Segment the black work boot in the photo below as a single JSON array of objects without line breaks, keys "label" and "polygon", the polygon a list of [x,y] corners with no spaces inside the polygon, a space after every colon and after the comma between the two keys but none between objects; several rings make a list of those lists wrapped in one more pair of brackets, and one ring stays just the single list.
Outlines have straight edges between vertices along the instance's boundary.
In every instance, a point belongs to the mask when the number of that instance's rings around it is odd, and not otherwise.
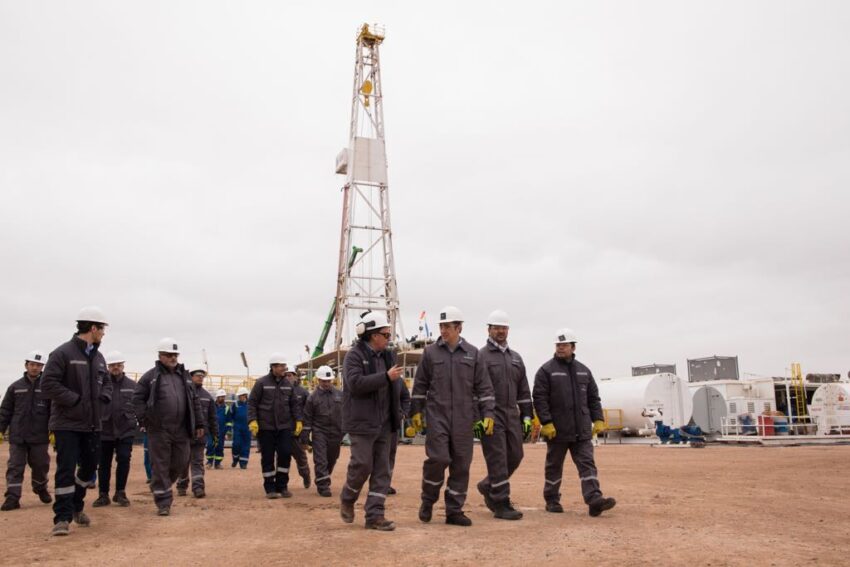
[{"label": "black work boot", "polygon": [[381,531],[391,531],[395,530],[395,523],[383,517],[379,517],[371,520],[366,520],[365,525],[365,529],[371,529]]},{"label": "black work boot", "polygon": [[350,503],[340,500],[340,515],[342,519],[345,523],[352,523],[354,519],[354,502]]},{"label": "black work boot", "polygon": [[547,502],[545,508],[547,512],[554,513],[563,513],[564,509],[560,503],[556,501]]},{"label": "black work boot", "polygon": [[96,500],[92,503],[92,507],[100,507],[110,505],[111,501],[108,494],[109,493],[101,492]]},{"label": "black work boot", "polygon": [[420,521],[424,523],[430,522],[432,518],[432,512],[433,504],[423,501],[420,507],[418,516]]},{"label": "black work boot", "polygon": [[129,506],[130,502],[126,495],[125,491],[116,491],[113,497],[113,501],[120,506],[125,507]]},{"label": "black work boot", "polygon": [[0,505],[0,510],[5,511],[15,510],[20,508],[20,504],[18,499],[10,496],[6,498],[2,505]]},{"label": "black work boot", "polygon": [[468,527],[472,525],[471,519],[466,516],[463,512],[459,512],[451,515],[447,515],[445,523],[451,525],[455,525],[459,526]]},{"label": "black work boot", "polygon": [[476,485],[479,493],[483,496],[486,507],[492,512],[496,512],[496,504],[489,495],[489,491],[484,488],[480,482]]},{"label": "black work boot", "polygon": [[600,496],[589,503],[589,515],[593,517],[597,517],[604,511],[612,509],[616,504],[615,498],[606,498]]},{"label": "black work boot", "polygon": [[303,485],[305,489],[309,489],[311,485],[311,478],[309,474],[303,477]]},{"label": "black work boot", "polygon": [[178,487],[177,490],[177,495],[180,496],[187,496],[187,488],[185,487]]},{"label": "black work boot", "polygon": [[53,501],[51,495],[46,488],[36,493],[38,496],[41,502],[45,504],[49,504]]},{"label": "black work boot", "polygon": [[496,503],[496,508],[494,512],[494,517],[498,519],[511,520],[520,520],[523,516],[522,512],[515,509],[509,500],[503,503]]}]

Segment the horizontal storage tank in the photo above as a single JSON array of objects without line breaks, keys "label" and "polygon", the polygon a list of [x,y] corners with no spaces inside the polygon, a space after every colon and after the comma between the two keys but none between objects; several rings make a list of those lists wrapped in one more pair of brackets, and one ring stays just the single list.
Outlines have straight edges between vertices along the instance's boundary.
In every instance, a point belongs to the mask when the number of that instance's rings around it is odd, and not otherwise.
[{"label": "horizontal storage tank", "polygon": [[819,434],[840,433],[850,433],[850,384],[842,383],[832,383],[822,385],[815,390],[809,410],[809,414],[816,420]]},{"label": "horizontal storage tank", "polygon": [[718,389],[712,386],[702,386],[692,390],[693,394],[693,420],[700,428],[704,433],[720,433],[723,420],[728,414],[727,407],[727,401]]},{"label": "horizontal storage tank", "polygon": [[611,410],[622,410],[624,432],[632,434],[655,430],[654,422],[660,420],[666,425],[677,428],[690,422],[692,411],[692,399],[686,382],[672,373],[659,374],[634,377],[612,378],[602,378],[597,382],[603,409]]}]

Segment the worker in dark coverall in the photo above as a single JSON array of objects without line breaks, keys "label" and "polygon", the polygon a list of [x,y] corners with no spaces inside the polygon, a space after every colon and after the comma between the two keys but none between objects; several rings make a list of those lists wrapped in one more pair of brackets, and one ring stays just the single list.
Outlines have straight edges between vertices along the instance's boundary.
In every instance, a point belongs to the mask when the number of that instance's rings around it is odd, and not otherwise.
[{"label": "worker in dark coverall", "polygon": [[189,370],[191,380],[194,392],[200,402],[201,412],[207,425],[205,437],[193,439],[190,444],[190,460],[185,470],[177,482],[178,496],[185,496],[191,479],[192,494],[196,498],[205,498],[204,463],[206,444],[206,436],[216,438],[218,434],[218,424],[216,412],[215,401],[211,394],[203,386],[203,382],[206,376],[206,367],[202,364],[194,364]]},{"label": "worker in dark coverall", "polygon": [[396,525],[385,517],[385,502],[390,485],[389,458],[390,445],[396,438],[400,427],[399,388],[403,386],[403,368],[397,365],[394,352],[388,348],[392,335],[391,328],[384,314],[370,311],[362,316],[356,327],[358,339],[345,356],[343,368],[343,431],[349,434],[351,442],[349,463],[345,483],[340,494],[340,515],[345,523],[354,522],[354,506],[367,479],[369,484],[365,507],[365,528],[392,532]]},{"label": "worker in dark coverall", "polygon": [[129,473],[133,442],[138,427],[133,406],[133,399],[136,383],[124,374],[124,366],[125,360],[120,351],[111,351],[105,356],[110,379],[113,384],[113,393],[111,401],[103,404],[102,412],[103,414],[98,477],[99,496],[92,504],[93,508],[111,504],[109,495],[113,454],[116,460],[115,491],[112,499],[120,506],[125,507],[131,505],[125,491]]},{"label": "worker in dark coverall", "polygon": [[[400,415],[400,426],[394,441],[390,446],[390,452],[389,456],[390,464],[390,481],[392,482],[398,446],[403,436],[405,419],[409,418],[411,402],[410,393],[403,379],[399,391],[400,397],[399,402],[401,414]],[[388,491],[388,495],[397,495],[397,490],[391,485]]]},{"label": "worker in dark coverall", "polygon": [[547,440],[547,452],[545,464],[544,498],[547,512],[562,513],[563,508],[560,502],[560,492],[565,457],[568,451],[579,473],[582,495],[592,517],[599,516],[602,512],[613,508],[616,503],[614,499],[603,497],[597,475],[593,452],[592,435],[605,430],[604,418],[597,386],[590,370],[574,358],[577,339],[573,330],[564,328],[556,332],[554,357],[542,365],[536,374],[533,391],[534,408],[541,423],[541,436]]},{"label": "worker in dark coverall", "polygon": [[90,526],[90,520],[83,510],[85,494],[96,472],[101,424],[101,402],[110,402],[112,395],[112,382],[109,378],[105,361],[99,349],[108,322],[100,309],[94,306],[82,308],[77,318],[77,331],[70,341],[56,348],[49,356],[43,372],[41,382],[42,394],[51,401],[49,429],[54,433],[57,458],[55,481],[54,523],[52,535],[64,536],[69,534],[69,525],[72,520],[82,527]]},{"label": "worker in dark coverall", "polygon": [[159,342],[158,359],[153,368],[146,372],[138,382],[133,400],[140,426],[145,427],[149,442],[149,451],[152,467],[151,487],[158,516],[169,516],[173,499],[172,485],[185,471],[190,459],[191,441],[204,438],[206,424],[196,392],[185,367],[178,362],[179,349],[175,339],[165,338]]},{"label": "worker in dark coverall", "polygon": [[316,372],[317,386],[307,399],[304,409],[304,426],[301,435],[302,444],[312,446],[316,488],[320,496],[331,497],[331,476],[340,452],[340,446],[342,439],[342,392],[333,385],[334,374],[330,366],[320,366]]},{"label": "worker in dark coverall", "polygon": [[[311,475],[308,456],[307,457],[306,446],[301,444],[300,439],[300,431],[298,436],[295,436],[295,424],[293,418],[293,425],[292,456],[295,461],[299,475],[302,479],[305,490],[311,486]],[[289,367],[286,376],[293,388],[293,393],[298,399],[303,412],[309,393],[301,384],[297,373]]]},{"label": "worker in dark coverall", "polygon": [[222,464],[224,452],[225,437],[230,429],[228,422],[226,399],[226,391],[220,388],[216,393],[215,407],[217,428],[217,436],[208,435],[208,439],[206,448],[207,468],[222,469]]},{"label": "worker in dark coverall", "polygon": [[533,412],[531,394],[522,357],[514,350],[510,348],[507,342],[510,324],[508,316],[503,310],[492,311],[488,319],[488,342],[478,351],[478,362],[487,368],[495,396],[495,426],[493,435],[481,437],[482,448],[487,466],[487,476],[477,484],[477,489],[483,496],[486,504],[497,519],[520,520],[523,514],[514,508],[510,500],[510,478],[523,459],[523,438],[531,433]]},{"label": "worker in dark coverall", "polygon": [[25,359],[25,373],[20,379],[12,383],[7,390],[0,407],[0,444],[7,436],[10,442],[6,476],[7,486],[4,503],[0,506],[1,511],[19,509],[25,469],[28,463],[31,469],[31,485],[33,490],[44,504],[52,503],[52,498],[48,491],[48,477],[50,458],[48,454],[50,403],[42,398],[41,375],[47,358],[41,351],[32,351]]},{"label": "worker in dark coverall", "polygon": [[465,341],[461,335],[464,318],[459,309],[450,305],[440,311],[440,337],[437,342],[426,347],[416,372],[411,403],[412,422],[416,430],[421,431],[424,427],[422,412],[427,411],[426,459],[423,466],[422,492],[419,519],[423,522],[431,522],[433,505],[439,498],[440,490],[445,478],[445,469],[449,469],[447,485],[444,496],[446,508],[446,524],[471,527],[472,521],[463,512],[469,481],[469,473],[473,452],[473,430],[476,414],[474,406],[477,401],[483,435],[493,435],[495,394],[486,369],[478,360],[478,349]]},{"label": "worker in dark coverall", "polygon": [[289,371],[285,356],[276,352],[269,359],[270,372],[256,381],[248,397],[248,425],[251,432],[257,438],[261,454],[261,464],[264,491],[268,499],[289,498],[293,495],[288,489],[291,454],[294,434],[300,435],[303,424],[302,406],[286,376]]}]

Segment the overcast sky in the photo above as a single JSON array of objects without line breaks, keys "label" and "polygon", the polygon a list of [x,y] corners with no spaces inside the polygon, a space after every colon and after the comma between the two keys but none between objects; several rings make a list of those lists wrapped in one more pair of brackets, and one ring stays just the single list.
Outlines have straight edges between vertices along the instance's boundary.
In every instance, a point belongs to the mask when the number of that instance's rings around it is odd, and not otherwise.
[{"label": "overcast sky", "polygon": [[79,307],[100,304],[112,321],[102,349],[125,351],[128,370],[143,371],[153,364],[158,338],[174,336],[191,362],[206,348],[213,373],[241,373],[240,350],[259,373],[271,351],[282,350],[297,361],[315,342],[335,291],[343,178],[333,173],[334,157],[347,142],[356,29],[364,20],[385,23],[388,36],[381,50],[390,188],[398,284],[406,333],[414,333],[418,315],[453,303],[467,314],[464,336],[476,345],[484,342],[486,313],[498,307],[511,313],[511,341],[533,373],[551,354],[554,329],[570,325],[580,337],[578,356],[599,376],[627,376],[632,365],[671,362],[685,375],[686,358],[738,354],[743,373],[780,376],[794,360],[807,372],[842,372],[850,370],[850,76],[850,6],[845,2],[343,2],[52,2],[0,0],[0,386],[20,376],[24,355],[33,348],[49,351],[70,337]]}]

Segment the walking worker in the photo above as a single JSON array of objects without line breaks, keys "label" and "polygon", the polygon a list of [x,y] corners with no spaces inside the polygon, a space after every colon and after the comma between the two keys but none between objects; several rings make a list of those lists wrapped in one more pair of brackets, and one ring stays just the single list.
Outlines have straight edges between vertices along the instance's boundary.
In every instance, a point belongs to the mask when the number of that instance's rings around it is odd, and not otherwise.
[{"label": "walking worker", "polygon": [[[185,496],[191,479],[192,494],[196,498],[205,498],[204,468],[205,452],[207,441],[205,437],[191,439],[190,445],[190,459],[183,473],[177,482],[178,496]],[[218,434],[218,425],[214,398],[203,386],[203,382],[207,374],[205,366],[201,364],[195,364],[188,368],[194,393],[200,404],[201,412],[207,425],[206,436],[213,440]]]},{"label": "walking worker", "polygon": [[41,384],[42,394],[51,401],[49,428],[55,436],[57,467],[55,479],[54,525],[51,535],[62,536],[69,534],[69,525],[72,520],[82,527],[90,526],[90,520],[83,510],[86,491],[96,471],[101,423],[101,402],[110,402],[112,395],[112,382],[108,377],[105,360],[99,349],[108,322],[100,308],[92,306],[83,308],[77,317],[77,330],[71,340],[56,348],[49,356],[42,375]]},{"label": "walking worker", "polygon": [[345,523],[354,522],[354,506],[367,479],[370,483],[365,504],[365,528],[386,531],[395,530],[395,523],[385,518],[385,502],[390,485],[389,460],[390,445],[400,427],[399,389],[402,385],[403,368],[397,365],[395,353],[388,348],[392,337],[391,328],[384,314],[370,311],[363,315],[356,327],[358,339],[345,356],[343,376],[344,383],[342,416],[344,432],[349,434],[351,442],[346,482],[340,493],[340,515]]},{"label": "walking worker", "polygon": [[158,516],[169,516],[173,499],[172,485],[185,471],[190,459],[190,444],[193,439],[203,439],[206,424],[195,389],[183,364],[178,363],[179,351],[177,342],[171,338],[162,338],[158,347],[158,359],[153,368],[147,371],[138,382],[133,399],[136,414],[140,424],[146,428],[152,469],[151,487]]},{"label": "walking worker", "polygon": [[582,495],[589,508],[589,515],[595,517],[615,506],[615,499],[602,496],[593,454],[592,435],[604,430],[604,418],[597,386],[590,369],[575,359],[576,336],[572,329],[562,328],[556,332],[554,357],[542,365],[536,374],[533,391],[534,408],[541,423],[541,435],[547,440],[547,452],[545,466],[544,498],[547,512],[562,513],[563,508],[560,502],[560,489],[565,457],[568,451],[579,473]]},{"label": "walking worker", "polygon": [[224,452],[225,437],[230,429],[227,419],[226,390],[220,389],[216,392],[215,405],[215,414],[218,434],[215,436],[209,434],[206,448],[207,468],[221,469]]},{"label": "walking worker", "polygon": [[3,512],[20,508],[20,501],[26,464],[30,465],[32,490],[44,504],[53,502],[48,490],[48,477],[50,458],[48,453],[49,433],[50,404],[42,398],[41,379],[46,357],[41,351],[33,351],[26,356],[23,376],[9,386],[0,406],[0,443],[7,438],[7,429],[10,443],[6,477],[7,485],[4,501],[0,508]]},{"label": "walking worker", "polygon": [[236,396],[236,401],[229,406],[227,422],[231,424],[232,430],[232,463],[231,465],[234,469],[238,465],[242,470],[247,469],[250,455],[251,443],[251,431],[249,427],[249,393],[248,389],[244,387],[240,387],[237,391]]},{"label": "walking worker", "polygon": [[[113,394],[109,403],[102,403],[102,426],[98,477],[99,497],[91,504],[94,508],[108,505],[113,501],[123,507],[129,506],[130,502],[125,493],[129,473],[133,443],[137,427],[133,399],[136,383],[124,374],[125,359],[120,351],[110,351],[105,357],[110,379],[113,385]],[[111,501],[109,496],[113,455],[116,461],[115,491]]]},{"label": "walking worker", "polygon": [[[292,456],[296,463],[298,473],[302,479],[305,490],[309,488],[311,484],[311,475],[309,461],[306,452],[306,446],[301,444],[300,439],[300,435],[295,435],[294,417],[292,429],[293,434],[292,447]],[[290,383],[293,389],[293,395],[298,398],[299,405],[302,407],[302,412],[310,392],[301,386],[298,375],[294,369],[288,369],[286,376]]]},{"label": "walking worker", "polygon": [[333,385],[334,374],[330,366],[320,366],[316,372],[318,383],[317,387],[309,396],[304,407],[304,424],[300,439],[303,444],[312,446],[316,488],[321,497],[331,497],[331,476],[340,452],[340,446],[342,439],[342,392]]},{"label": "walking worker", "polygon": [[302,406],[286,376],[290,371],[285,357],[279,353],[274,353],[269,360],[270,372],[256,381],[248,399],[248,417],[250,430],[257,438],[261,453],[261,464],[264,490],[267,499],[288,498],[292,496],[288,489],[289,473],[292,451],[293,435],[300,435],[303,423]]},{"label": "walking worker", "polygon": [[[418,432],[423,429],[422,411],[427,411],[426,459],[424,463],[419,520],[426,523],[431,521],[433,504],[438,500],[441,487],[445,479],[445,469],[449,469],[447,485],[444,495],[446,510],[446,524],[471,527],[472,521],[463,512],[469,480],[469,473],[473,452],[473,430],[476,412],[480,415],[482,430],[485,435],[492,435],[494,430],[494,393],[486,368],[478,359],[478,349],[465,341],[461,335],[464,316],[457,307],[447,306],[440,311],[440,337],[437,342],[426,347],[416,371],[411,404],[412,421]],[[477,399],[478,411],[474,410]]]},{"label": "walking worker", "polygon": [[531,432],[533,412],[531,394],[528,383],[526,370],[522,357],[507,344],[510,324],[508,314],[497,309],[488,316],[488,342],[478,351],[478,362],[485,367],[492,383],[495,397],[494,418],[495,416],[494,435],[481,437],[482,448],[487,466],[487,476],[477,484],[477,489],[483,496],[486,504],[497,519],[520,520],[523,514],[514,508],[510,499],[510,478],[523,459],[523,438]]}]

